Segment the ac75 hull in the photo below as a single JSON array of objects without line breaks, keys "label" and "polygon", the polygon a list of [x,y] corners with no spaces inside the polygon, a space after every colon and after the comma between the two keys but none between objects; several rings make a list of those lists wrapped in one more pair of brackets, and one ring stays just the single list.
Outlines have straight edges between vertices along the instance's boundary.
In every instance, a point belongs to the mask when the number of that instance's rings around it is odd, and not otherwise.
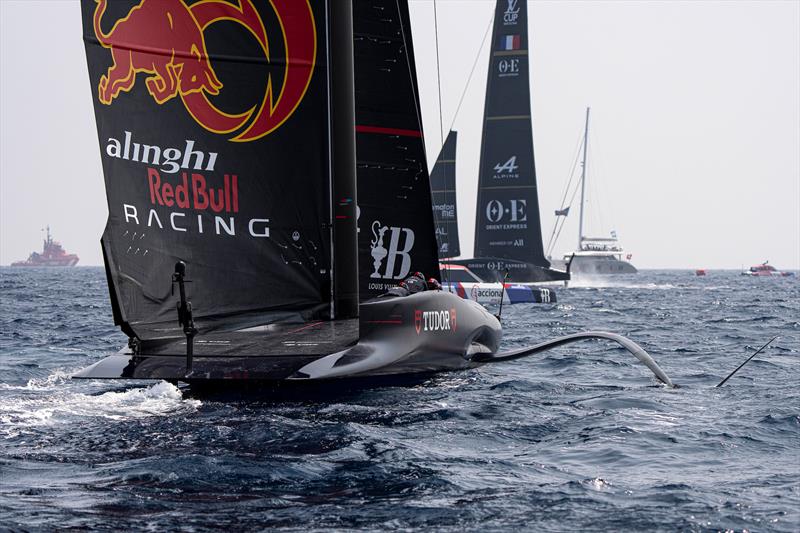
[{"label": "ac75 hull", "polygon": [[485,282],[502,282],[508,271],[508,281],[518,283],[539,283],[570,280],[569,272],[547,268],[522,261],[499,258],[483,258],[462,259],[442,261],[442,264],[452,264],[465,266]]},{"label": "ac75 hull", "polygon": [[[158,379],[189,382],[244,380],[274,382],[289,380],[297,382],[336,379],[418,374],[468,368],[477,364],[472,359],[478,355],[487,356],[497,352],[501,337],[499,321],[479,305],[445,292],[429,291],[405,297],[381,298],[361,303],[359,320],[329,321],[282,327],[216,334],[213,338],[198,336],[191,372],[187,372],[184,342],[177,340],[170,346],[149,350],[145,347],[139,353],[123,350],[77,373],[74,377],[89,379]],[[241,343],[241,353],[237,353],[234,343]],[[219,346],[225,346],[224,355],[219,354]]]},{"label": "ac75 hull", "polygon": [[532,303],[557,303],[557,295],[555,289],[528,284],[506,283],[504,288],[501,283],[446,282],[442,284],[444,290],[455,294],[465,299],[475,301],[482,305],[499,305],[502,297],[503,304]]}]

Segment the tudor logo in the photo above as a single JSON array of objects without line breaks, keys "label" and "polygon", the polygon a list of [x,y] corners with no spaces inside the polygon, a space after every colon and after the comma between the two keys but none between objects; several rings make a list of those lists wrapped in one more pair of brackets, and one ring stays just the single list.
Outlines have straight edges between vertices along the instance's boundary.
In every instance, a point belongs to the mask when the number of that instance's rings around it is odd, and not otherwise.
[{"label": "tudor logo", "polygon": [[519,14],[518,0],[507,0],[508,3],[506,11],[504,13],[504,25],[516,25],[518,20]]},{"label": "tudor logo", "polygon": [[[370,245],[374,271],[370,274],[370,278],[377,279],[402,279],[407,276],[411,268],[411,257],[410,253],[414,244],[414,231],[408,228],[383,226],[380,221],[376,220],[370,225],[373,236]],[[384,245],[385,235],[390,234],[388,249]]]},{"label": "tudor logo", "polygon": [[[148,92],[159,106],[178,96],[193,119],[206,130],[219,134],[233,134],[232,141],[253,141],[270,133],[282,125],[294,112],[304,97],[314,71],[317,44],[315,23],[309,0],[273,0],[269,1],[283,35],[268,35],[261,16],[251,0],[226,1],[206,0],[188,6],[184,0],[143,0],[119,21],[102,21],[109,0],[98,0],[93,18],[95,34],[101,46],[110,50],[112,64],[98,82],[98,100],[108,106],[123,93],[132,90],[139,73],[147,73],[144,83]],[[205,32],[218,22],[239,24],[243,35],[255,37],[267,63],[282,66],[282,72],[276,79],[270,76],[263,80],[263,97],[254,102],[242,102],[244,111],[231,113],[217,108],[211,98],[225,91],[225,86],[217,76],[206,45]],[[277,48],[269,40],[283,43],[284,58],[269,55]],[[113,28],[107,33],[103,32],[102,26]],[[151,50],[164,50],[163,54]]]},{"label": "tudor logo", "polygon": [[495,223],[507,220],[510,222],[527,222],[527,215],[526,211],[527,203],[525,199],[512,199],[507,202],[507,205],[503,202],[499,200],[492,200],[487,203],[485,213],[489,222]]},{"label": "tudor logo", "polygon": [[494,167],[494,171],[500,174],[505,174],[507,175],[515,173],[519,167],[517,164],[517,156],[512,156],[509,160],[504,163],[497,163]]},{"label": "tudor logo", "polygon": [[519,59],[511,58],[513,59],[503,59],[498,62],[498,70],[500,77],[514,76],[518,76],[519,72]]},{"label": "tudor logo", "polygon": [[415,310],[415,328],[418,335],[422,332],[457,331],[457,316],[455,307],[449,310],[441,310],[429,311]]}]

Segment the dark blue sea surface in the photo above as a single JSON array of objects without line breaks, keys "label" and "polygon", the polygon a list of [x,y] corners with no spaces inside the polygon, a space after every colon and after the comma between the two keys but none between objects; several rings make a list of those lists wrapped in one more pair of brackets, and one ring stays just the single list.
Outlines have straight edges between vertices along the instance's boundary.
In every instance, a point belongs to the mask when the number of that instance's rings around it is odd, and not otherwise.
[{"label": "dark blue sea surface", "polygon": [[[558,290],[559,304],[520,304],[504,308],[504,348],[519,347],[583,329],[604,329],[627,335],[647,349],[681,389],[660,387],[648,370],[626,352],[600,341],[575,344],[527,359],[438,376],[414,385],[273,397],[263,393],[204,397],[165,382],[74,381],[69,375],[120,348],[127,339],[113,326],[103,270],[98,268],[28,270],[5,268],[0,269],[0,530],[181,530],[332,529],[532,530],[799,531],[800,522],[800,279],[751,279],[732,272],[712,272],[702,279],[687,271],[654,271]],[[722,388],[713,386],[774,334],[781,337]]]}]

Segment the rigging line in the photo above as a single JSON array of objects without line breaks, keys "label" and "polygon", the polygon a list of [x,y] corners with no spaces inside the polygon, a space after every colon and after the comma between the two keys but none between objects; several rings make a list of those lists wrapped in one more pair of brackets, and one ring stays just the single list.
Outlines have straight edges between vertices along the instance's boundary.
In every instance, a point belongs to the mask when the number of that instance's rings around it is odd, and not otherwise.
[{"label": "rigging line", "polygon": [[[555,241],[553,247],[554,247],[557,242],[561,232],[565,226],[566,221],[566,217],[564,217],[561,224],[555,237]],[[579,188],[577,182],[570,198],[569,205],[571,206],[574,200]]]},{"label": "rigging line", "polygon": [[443,120],[442,97],[441,85],[440,66],[440,57],[438,33],[438,27],[437,4],[436,0],[433,0],[435,35],[436,58],[437,76],[438,99],[439,107],[439,115],[440,137],[441,145],[443,148],[445,141],[443,134]]},{"label": "rigging line", "polygon": [[[435,37],[436,59],[437,79],[440,135],[440,157],[445,143],[445,139],[443,135],[443,115],[441,89],[440,62],[440,58],[438,34],[438,22],[437,5],[436,0],[433,1]],[[440,268],[440,276],[447,284],[448,288],[452,293],[452,288],[450,284],[450,274],[449,269],[445,269],[443,274]],[[442,248],[442,244],[439,232],[436,232],[437,250],[437,262],[439,252]],[[437,227],[439,221],[437,212],[434,208],[434,220]]]},{"label": "rigging line", "polygon": [[[572,192],[572,195],[569,200],[569,205],[572,205],[572,202],[575,201],[575,195],[578,194],[578,185],[576,182],[575,187]],[[556,242],[558,242],[558,239],[561,235],[561,230],[563,230],[567,220],[565,216],[560,228],[558,228],[558,232],[556,235]],[[555,244],[552,245],[555,247]]]},{"label": "rigging line", "polygon": [[[402,11],[400,5],[400,0],[396,0],[397,15],[400,22],[400,26],[406,60],[406,64],[411,82],[411,89],[414,96],[414,103],[415,111],[420,131],[423,131],[423,125],[421,112],[419,106],[419,95],[417,94],[418,88],[414,82],[416,79],[416,73],[412,68],[413,55],[409,51],[409,47],[408,43],[411,36],[407,38],[405,28],[405,20],[402,15]],[[422,148],[426,163],[422,171],[429,175],[427,164],[427,157],[426,144],[424,140],[424,132],[421,141]],[[432,206],[433,202],[433,196],[431,190],[429,181],[428,188],[428,193]],[[438,254],[439,243],[437,235],[437,243],[436,266],[439,267]],[[436,219],[434,215],[434,227],[436,224]]]},{"label": "rigging line", "polygon": [[[568,174],[569,178],[563,191],[560,210],[563,210],[567,205],[571,208],[572,203],[572,199],[574,199],[574,192],[569,204],[566,203],[566,199],[575,176],[575,170],[576,170],[582,144],[582,136],[579,136],[574,150],[575,156],[573,160],[572,167]],[[563,220],[562,220],[557,217],[556,223],[553,228],[547,247],[547,255],[551,255],[554,248],[557,243],[558,236],[560,234],[559,221],[560,219],[562,228],[566,220],[566,215]],[[556,234],[558,229],[558,235]]]},{"label": "rigging line", "polygon": [[487,37],[492,26],[495,14],[493,10],[488,22],[480,47],[476,55],[474,62],[458,104],[451,123],[449,129],[452,130],[462,105],[478,62],[481,56],[482,51],[486,43]]},{"label": "rigging line", "polygon": [[580,156],[581,151],[583,144],[583,136],[579,135],[574,152],[575,154],[570,172],[569,173],[569,180],[567,184],[564,189],[561,204],[562,210],[565,206],[565,203],[569,188],[573,181],[575,176],[575,172]]}]

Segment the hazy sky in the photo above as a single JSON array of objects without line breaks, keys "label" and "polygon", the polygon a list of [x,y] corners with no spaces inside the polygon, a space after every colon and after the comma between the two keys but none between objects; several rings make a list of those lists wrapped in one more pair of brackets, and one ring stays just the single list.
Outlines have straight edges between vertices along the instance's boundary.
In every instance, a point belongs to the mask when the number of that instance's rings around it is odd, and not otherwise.
[{"label": "hazy sky", "polygon": [[[586,106],[592,106],[590,146],[590,233],[598,234],[615,229],[637,267],[737,268],[767,259],[780,268],[800,269],[800,2],[590,2],[529,2],[533,127],[543,231],[549,236],[581,131]],[[22,259],[41,246],[41,228],[49,223],[68,251],[79,254],[83,265],[102,263],[99,241],[107,216],[98,145],[82,41],[78,2],[69,0],[31,1],[0,0],[0,264]],[[477,56],[494,4],[492,0],[441,0],[437,2],[445,132],[449,127],[476,56],[477,68],[454,126],[459,132],[457,173],[462,250],[471,253],[481,121],[488,62],[487,47]],[[440,147],[432,0],[410,0],[429,163],[433,163]],[[574,248],[577,222],[572,214],[556,252]]]}]

